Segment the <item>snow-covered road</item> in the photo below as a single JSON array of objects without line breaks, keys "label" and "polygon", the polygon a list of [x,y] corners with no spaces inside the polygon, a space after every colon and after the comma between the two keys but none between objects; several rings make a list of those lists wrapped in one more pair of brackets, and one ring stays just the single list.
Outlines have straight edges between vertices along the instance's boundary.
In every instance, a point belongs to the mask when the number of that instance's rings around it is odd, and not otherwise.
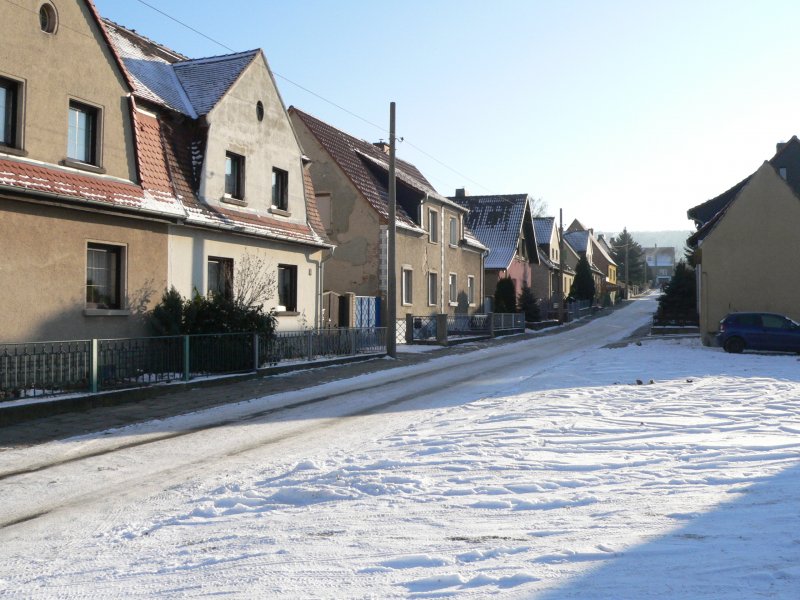
[{"label": "snow-covered road", "polygon": [[[356,598],[365,597],[710,598],[795,597],[800,585],[800,547],[797,466],[800,456],[800,388],[796,356],[727,355],[692,341],[651,341],[620,349],[600,349],[647,321],[655,302],[646,299],[580,328],[530,340],[176,418],[0,454],[0,597],[201,597]],[[638,379],[653,385],[630,385]]]}]

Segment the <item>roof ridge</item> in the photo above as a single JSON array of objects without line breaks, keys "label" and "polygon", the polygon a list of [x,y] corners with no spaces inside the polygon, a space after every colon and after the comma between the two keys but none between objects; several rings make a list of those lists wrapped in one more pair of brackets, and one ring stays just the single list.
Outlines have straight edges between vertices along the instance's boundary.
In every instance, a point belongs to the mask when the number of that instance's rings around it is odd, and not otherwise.
[{"label": "roof ridge", "polygon": [[105,17],[101,17],[101,20],[106,24],[111,26],[116,29],[121,30],[146,42],[155,46],[166,53],[174,56],[179,60],[187,60],[189,57],[179,52],[136,31]]},{"label": "roof ridge", "polygon": [[249,55],[254,56],[261,52],[260,48],[240,52],[196,58],[189,58],[177,62],[172,65],[175,67],[179,67],[191,64],[193,65],[210,63],[215,62],[222,62],[226,60],[234,60]]}]

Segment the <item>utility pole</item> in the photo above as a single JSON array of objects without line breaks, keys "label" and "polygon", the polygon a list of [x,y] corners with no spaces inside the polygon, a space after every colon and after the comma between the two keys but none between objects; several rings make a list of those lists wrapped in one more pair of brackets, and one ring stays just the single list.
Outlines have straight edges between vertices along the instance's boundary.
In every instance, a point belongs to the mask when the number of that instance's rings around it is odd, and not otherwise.
[{"label": "utility pole", "polygon": [[564,321],[564,258],[564,242],[563,219],[563,209],[559,209],[559,274],[558,283],[559,305],[559,320],[562,324]]},{"label": "utility pole", "polygon": [[395,102],[390,102],[389,166],[388,188],[389,200],[388,231],[387,284],[387,353],[391,358],[396,358],[396,302],[397,298],[396,287],[395,249],[396,195],[395,164]]},{"label": "utility pole", "polygon": [[630,288],[629,271],[629,247],[627,231],[626,227],[624,228],[625,238],[625,274],[626,292],[625,296],[628,300],[630,297],[630,293],[629,286]]}]

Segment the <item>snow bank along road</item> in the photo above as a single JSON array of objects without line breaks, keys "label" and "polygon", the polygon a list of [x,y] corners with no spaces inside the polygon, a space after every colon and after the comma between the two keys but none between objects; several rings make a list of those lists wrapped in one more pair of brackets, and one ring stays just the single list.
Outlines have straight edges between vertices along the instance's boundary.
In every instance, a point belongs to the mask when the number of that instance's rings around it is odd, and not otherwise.
[{"label": "snow bank along road", "polygon": [[[680,597],[707,598],[795,597],[800,584],[800,546],[797,471],[800,424],[795,356],[732,356],[685,341],[655,342],[615,350],[599,349],[647,321],[655,303],[645,299],[583,327],[555,335],[433,361],[166,420],[0,454],[0,597],[287,597],[472,597],[609,598]],[[653,385],[628,385],[639,378]]]}]

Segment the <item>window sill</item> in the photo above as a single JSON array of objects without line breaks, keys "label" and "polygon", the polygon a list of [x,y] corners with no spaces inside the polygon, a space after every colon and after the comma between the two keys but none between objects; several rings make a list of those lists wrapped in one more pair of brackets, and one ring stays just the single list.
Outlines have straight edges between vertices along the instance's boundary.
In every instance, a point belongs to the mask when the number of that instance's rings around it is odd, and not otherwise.
[{"label": "window sill", "polygon": [[232,204],[238,206],[243,206],[241,207],[247,206],[247,202],[243,199],[237,198],[227,195],[223,195],[221,201],[228,204]]},{"label": "window sill", "polygon": [[21,157],[25,157],[28,155],[27,151],[23,149],[10,146],[5,146],[7,145],[0,144],[0,153],[15,156]]},{"label": "window sill", "polygon": [[83,312],[84,316],[94,317],[95,316],[108,316],[125,317],[131,315],[131,311],[126,309],[108,309],[86,308]]},{"label": "window sill", "polygon": [[299,316],[300,313],[296,311],[279,311],[274,314],[277,316],[285,316],[290,317],[295,316]]},{"label": "window sill", "polygon": [[451,301],[448,303],[450,307],[456,307],[458,306],[458,302]]},{"label": "window sill", "polygon": [[414,303],[406,302],[401,302],[401,306],[412,306],[413,304]]},{"label": "window sill", "polygon": [[449,243],[449,247],[453,249],[457,249],[459,247],[458,244]]},{"label": "window sill", "polygon": [[61,165],[72,168],[97,174],[105,174],[106,170],[100,166],[84,162],[68,158],[66,158],[61,161]]},{"label": "window sill", "polygon": [[438,241],[430,240],[429,238],[428,243],[435,245],[439,245],[439,243]]},{"label": "window sill", "polygon": [[291,216],[291,212],[287,210],[281,209],[274,206],[269,207],[269,212],[276,215],[285,217],[289,217]]}]

